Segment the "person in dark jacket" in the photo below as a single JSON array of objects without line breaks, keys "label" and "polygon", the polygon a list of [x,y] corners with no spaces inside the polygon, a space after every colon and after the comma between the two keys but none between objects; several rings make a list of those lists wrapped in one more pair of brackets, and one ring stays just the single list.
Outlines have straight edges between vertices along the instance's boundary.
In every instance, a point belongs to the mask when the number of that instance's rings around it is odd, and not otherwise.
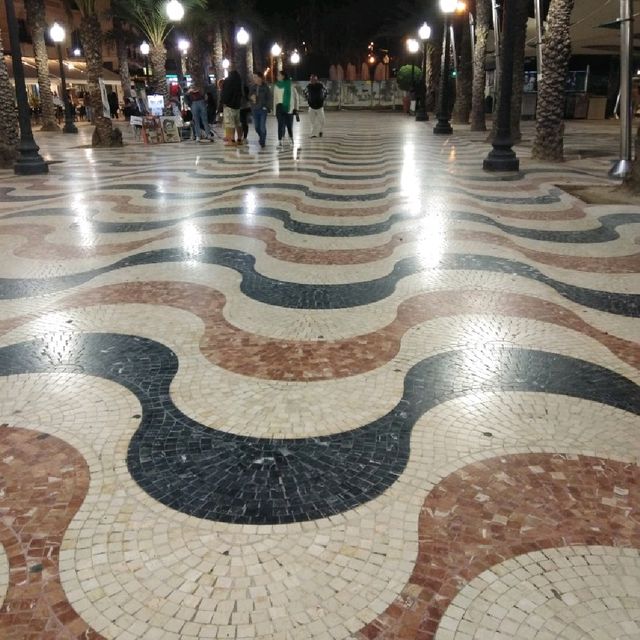
[{"label": "person in dark jacket", "polygon": [[327,95],[327,91],[323,84],[318,79],[317,75],[311,75],[309,83],[304,91],[304,95],[307,100],[309,110],[308,110],[311,127],[311,138],[322,137],[325,123],[324,104]]},{"label": "person in dark jacket", "polygon": [[266,144],[267,128],[266,129],[267,115],[271,110],[272,98],[270,90],[263,77],[259,71],[255,71],[253,75],[253,84],[251,88],[249,97],[252,108],[252,112],[255,130],[259,137],[260,146],[264,148]]},{"label": "person in dark jacket", "polygon": [[117,93],[115,91],[111,91],[108,95],[108,101],[110,110],[111,118],[116,120],[118,116],[119,104]]},{"label": "person in dark jacket", "polygon": [[236,141],[235,136],[237,136],[237,144],[242,144],[243,136],[242,127],[240,117],[240,109],[242,105],[243,93],[242,80],[238,70],[232,70],[224,81],[221,96],[221,100],[223,107],[223,120],[225,132],[225,146],[236,146]]}]

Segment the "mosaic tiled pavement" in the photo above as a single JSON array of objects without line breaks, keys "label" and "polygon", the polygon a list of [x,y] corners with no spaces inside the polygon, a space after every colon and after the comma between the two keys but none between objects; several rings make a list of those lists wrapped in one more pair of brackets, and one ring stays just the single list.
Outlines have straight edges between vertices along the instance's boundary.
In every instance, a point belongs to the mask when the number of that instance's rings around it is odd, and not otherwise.
[{"label": "mosaic tiled pavement", "polygon": [[487,148],[481,133],[435,138],[430,129],[398,114],[331,114],[325,139],[308,140],[302,123],[295,148],[281,153],[252,144],[240,149],[189,143],[148,148],[130,140],[124,150],[90,150],[86,126],[76,139],[44,133],[37,139],[53,164],[47,177],[21,178],[0,171],[0,639],[106,638],[115,640],[199,638],[517,640],[640,638],[640,206],[586,206],[557,185],[605,184],[613,142],[611,126],[568,124],[570,160],[562,165],[536,164],[522,147],[522,173],[497,176],[480,171]]}]

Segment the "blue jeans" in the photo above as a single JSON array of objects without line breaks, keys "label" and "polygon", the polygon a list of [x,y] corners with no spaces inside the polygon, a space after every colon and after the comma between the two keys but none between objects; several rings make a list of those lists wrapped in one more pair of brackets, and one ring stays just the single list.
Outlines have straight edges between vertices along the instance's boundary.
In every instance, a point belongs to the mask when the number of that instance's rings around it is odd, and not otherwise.
[{"label": "blue jeans", "polygon": [[259,137],[260,145],[264,146],[266,142],[267,129],[266,126],[267,114],[267,110],[263,109],[255,109],[253,113],[254,124],[255,130]]},{"label": "blue jeans", "polygon": [[209,136],[207,119],[207,108],[204,100],[196,100],[192,102],[191,107],[196,138],[207,137]]}]

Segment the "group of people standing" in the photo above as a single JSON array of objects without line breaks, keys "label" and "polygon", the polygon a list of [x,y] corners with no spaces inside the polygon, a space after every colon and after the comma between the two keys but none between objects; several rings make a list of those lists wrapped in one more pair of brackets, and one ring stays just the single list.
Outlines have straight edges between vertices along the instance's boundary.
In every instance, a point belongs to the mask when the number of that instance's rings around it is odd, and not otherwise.
[{"label": "group of people standing", "polygon": [[[279,71],[277,80],[273,86],[273,96],[271,89],[260,72],[254,72],[250,86],[244,84],[238,71],[233,69],[221,84],[218,111],[222,113],[225,146],[238,146],[247,144],[249,129],[249,118],[252,118],[261,149],[266,146],[267,132],[267,117],[274,109],[277,121],[278,150],[293,145],[293,132],[294,120],[299,121],[299,97],[291,79],[285,71]],[[325,122],[324,107],[327,91],[315,74],[303,92],[308,104],[312,138],[322,137]],[[207,124],[205,94],[197,87],[192,87],[189,93],[196,138],[203,142],[211,140]]]}]

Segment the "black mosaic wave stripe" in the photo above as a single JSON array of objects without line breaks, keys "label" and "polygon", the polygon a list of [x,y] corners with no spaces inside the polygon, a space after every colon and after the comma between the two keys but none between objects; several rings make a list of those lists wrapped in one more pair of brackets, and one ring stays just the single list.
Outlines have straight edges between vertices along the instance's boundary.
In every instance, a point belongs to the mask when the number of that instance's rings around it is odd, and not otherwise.
[{"label": "black mosaic wave stripe", "polygon": [[404,470],[410,455],[410,437],[413,426],[422,415],[440,403],[472,393],[504,391],[541,392],[583,398],[640,415],[640,389],[628,379],[592,363],[552,353],[514,348],[494,347],[455,351],[430,357],[412,367],[406,374],[402,399],[388,414],[355,430],[330,436],[290,439],[264,439],[228,434],[205,426],[183,414],[173,403],[169,388],[178,368],[178,357],[165,346],[150,340],[118,334],[67,335],[13,345],[0,349],[0,376],[44,372],[81,372],[115,381],[135,394],[142,407],[141,423],[130,441],[127,459],[129,472],[142,489],[165,506],[195,517],[237,524],[271,524],[297,522],[328,517],[355,508],[373,499],[392,486]]},{"label": "black mosaic wave stripe", "polygon": [[[402,191],[401,187],[389,187],[376,193],[364,192],[353,194],[345,194],[317,191],[309,187],[295,183],[278,182],[275,186],[273,183],[252,183],[237,185],[224,189],[207,192],[169,193],[152,183],[126,183],[117,185],[117,192],[132,191],[138,191],[143,199],[171,201],[185,201],[207,199],[224,196],[239,191],[244,191],[249,188],[253,190],[271,190],[275,188],[284,191],[292,191],[314,200],[329,202],[369,202],[381,200],[393,195],[401,195]],[[546,205],[560,202],[557,189],[552,193],[529,197],[491,196],[477,193],[461,187],[429,185],[430,191],[442,191],[448,195],[458,194],[470,197],[485,202],[497,204],[530,205]],[[9,195],[16,189],[12,187],[0,187],[0,202],[24,201],[50,199],[52,195],[14,196]]]},{"label": "black mosaic wave stripe", "polygon": [[134,254],[109,265],[80,273],[41,279],[18,279],[0,278],[0,299],[11,299],[45,294],[77,286],[103,274],[123,268],[153,264],[197,261],[203,263],[220,265],[236,271],[242,275],[241,291],[251,299],[274,306],[296,309],[338,309],[358,307],[380,301],[391,295],[402,278],[428,270],[436,269],[485,271],[517,275],[548,285],[566,298],[587,307],[620,315],[635,317],[640,316],[640,295],[593,290],[579,287],[553,279],[534,267],[527,264],[492,256],[465,254],[444,254],[438,263],[426,268],[419,257],[409,257],[396,262],[391,273],[374,280],[343,284],[306,284],[281,281],[258,273],[255,269],[255,256],[238,250],[216,247],[205,247],[196,252],[177,248],[163,249]]},{"label": "black mosaic wave stripe", "polygon": [[[609,214],[597,218],[599,226],[591,229],[571,231],[535,229],[504,224],[486,215],[454,210],[443,214],[447,219],[474,222],[491,226],[513,236],[542,241],[577,244],[604,243],[620,238],[617,227],[640,223],[640,214],[624,213]],[[393,214],[379,223],[356,225],[329,225],[309,223],[296,220],[286,210],[268,207],[261,207],[251,214],[252,218],[258,217],[271,218],[281,221],[285,229],[294,233],[322,237],[361,237],[380,234],[389,231],[394,225],[406,221],[420,222],[421,218],[407,214]],[[114,222],[90,221],[92,233],[128,233],[157,230],[171,227],[186,221],[202,218],[214,218],[226,216],[243,216],[248,214],[243,207],[205,209],[183,218],[137,222]],[[0,220],[41,217],[77,217],[68,208],[50,208],[35,211],[19,212],[0,216]]]}]

